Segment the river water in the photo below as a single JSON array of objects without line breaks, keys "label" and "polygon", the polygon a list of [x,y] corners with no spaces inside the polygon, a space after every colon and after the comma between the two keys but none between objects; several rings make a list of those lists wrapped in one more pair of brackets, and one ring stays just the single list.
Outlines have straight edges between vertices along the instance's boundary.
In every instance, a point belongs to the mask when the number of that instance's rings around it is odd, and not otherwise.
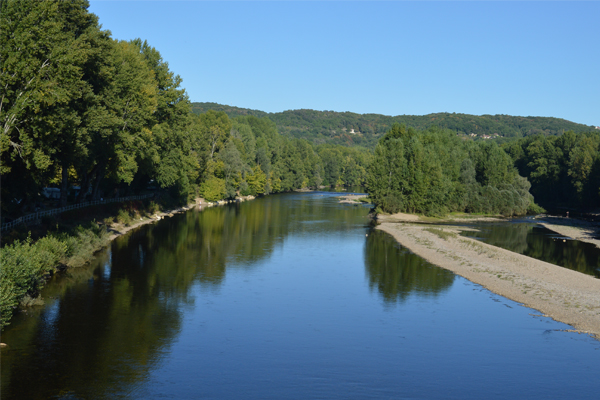
[{"label": "river water", "polygon": [[2,350],[1,399],[166,399],[307,399],[324,398],[347,399],[468,399],[597,398],[600,391],[600,342],[586,335],[567,332],[570,326],[555,322],[413,255],[385,233],[373,230],[367,217],[368,207],[336,203],[335,194],[323,192],[267,196],[247,203],[187,212],[139,229],[117,240],[88,268],[72,270],[52,282],[43,293],[47,306],[18,315],[1,337],[10,347]]},{"label": "river water", "polygon": [[531,221],[516,220],[512,222],[473,224],[469,227],[473,229],[462,232],[463,235],[475,238],[492,245],[547,262],[600,278],[600,249],[593,244],[571,239],[560,235]]}]

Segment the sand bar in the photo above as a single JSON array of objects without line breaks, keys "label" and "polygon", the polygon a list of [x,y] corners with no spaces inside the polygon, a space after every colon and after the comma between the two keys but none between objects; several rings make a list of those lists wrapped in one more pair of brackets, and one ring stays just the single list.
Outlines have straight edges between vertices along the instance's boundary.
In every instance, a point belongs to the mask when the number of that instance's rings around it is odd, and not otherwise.
[{"label": "sand bar", "polygon": [[402,245],[431,263],[451,271],[487,288],[491,291],[539,311],[555,320],[571,325],[579,332],[588,333],[600,339],[600,279],[484,243],[458,234],[460,227],[440,226],[423,224],[388,222],[378,225],[378,228],[390,234]]},{"label": "sand bar", "polygon": [[599,229],[598,225],[594,223],[570,218],[552,217],[544,217],[535,221],[545,227],[564,236],[574,239],[594,244],[600,248]]},{"label": "sand bar", "polygon": [[348,194],[350,195],[346,195],[340,196],[338,198],[340,203],[357,204],[361,204],[360,201],[361,198],[367,198],[368,194]]}]

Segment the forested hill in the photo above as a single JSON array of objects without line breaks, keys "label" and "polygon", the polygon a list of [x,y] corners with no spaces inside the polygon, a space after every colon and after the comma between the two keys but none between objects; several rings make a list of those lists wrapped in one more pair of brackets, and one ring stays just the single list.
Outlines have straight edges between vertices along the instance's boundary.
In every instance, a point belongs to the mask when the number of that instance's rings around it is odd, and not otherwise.
[{"label": "forested hill", "polygon": [[504,115],[484,115],[480,116],[451,113],[439,113],[420,116],[409,115],[389,116],[377,114],[360,114],[348,112],[320,111],[304,109],[272,113],[212,103],[197,103],[192,103],[193,112],[200,114],[209,110],[224,111],[231,118],[251,115],[259,117],[267,117],[276,123],[279,132],[285,135],[307,139],[316,144],[327,143],[373,147],[378,139],[396,123],[402,124],[421,130],[434,126],[450,129],[460,134],[469,135],[474,134],[478,137],[523,137],[536,134],[551,135],[559,135],[565,131],[584,132],[592,131],[594,127],[584,125],[557,118],[545,117],[524,117]]}]

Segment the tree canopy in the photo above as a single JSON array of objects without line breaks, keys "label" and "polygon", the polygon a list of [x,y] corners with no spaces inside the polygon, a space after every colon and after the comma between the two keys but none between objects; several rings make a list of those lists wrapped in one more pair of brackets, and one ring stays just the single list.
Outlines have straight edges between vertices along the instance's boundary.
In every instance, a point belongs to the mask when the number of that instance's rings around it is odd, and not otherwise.
[{"label": "tree canopy", "polygon": [[403,124],[419,130],[426,130],[432,127],[452,130],[455,134],[484,139],[523,137],[536,134],[549,135],[559,135],[566,131],[582,132],[589,131],[592,127],[557,118],[543,117],[526,117],[503,115],[474,115],[455,113],[437,113],[420,116],[410,115],[389,116],[378,114],[360,114],[349,112],[321,111],[306,109],[294,110],[272,113],[212,103],[192,103],[192,110],[196,113],[205,112],[209,109],[223,111],[232,118],[243,116],[267,117],[273,121],[282,135],[306,139],[315,144],[325,143],[373,148],[381,137],[395,124]]},{"label": "tree canopy", "polygon": [[392,213],[399,212],[422,213],[428,215],[438,215],[450,212],[499,213],[509,216],[525,214],[528,210],[536,208],[529,191],[530,185],[526,178],[519,176],[509,156],[494,142],[477,142],[460,140],[452,131],[434,128],[424,131],[419,131],[396,124],[377,144],[373,160],[368,170],[367,181],[367,188],[374,203],[381,211]]}]

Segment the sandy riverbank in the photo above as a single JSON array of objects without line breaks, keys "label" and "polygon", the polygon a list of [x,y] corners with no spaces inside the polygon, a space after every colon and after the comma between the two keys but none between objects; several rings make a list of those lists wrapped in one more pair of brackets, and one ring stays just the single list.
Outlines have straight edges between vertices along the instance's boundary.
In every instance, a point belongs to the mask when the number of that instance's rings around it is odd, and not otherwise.
[{"label": "sandy riverbank", "polygon": [[348,194],[350,195],[346,195],[340,196],[338,198],[340,203],[357,204],[361,204],[360,201],[361,198],[367,198],[368,194]]},{"label": "sandy riverbank", "polygon": [[435,223],[462,222],[491,222],[506,221],[507,218],[496,216],[484,216],[468,214],[461,214],[451,215],[441,218],[424,216],[415,214],[399,213],[393,214],[383,214],[377,215],[377,221],[382,222],[406,222]]},{"label": "sandy riverbank", "polygon": [[600,247],[600,239],[598,239],[600,228],[597,224],[590,222],[569,218],[557,217],[544,217],[535,221],[545,227],[564,236],[585,242],[594,244],[598,247]]},{"label": "sandy riverbank", "polygon": [[433,264],[449,270],[496,293],[535,309],[554,319],[571,325],[579,332],[589,333],[600,339],[600,280],[590,276],[480,242],[476,240],[458,235],[459,227],[427,225],[422,224],[383,222],[378,228],[392,235],[399,243]]}]

